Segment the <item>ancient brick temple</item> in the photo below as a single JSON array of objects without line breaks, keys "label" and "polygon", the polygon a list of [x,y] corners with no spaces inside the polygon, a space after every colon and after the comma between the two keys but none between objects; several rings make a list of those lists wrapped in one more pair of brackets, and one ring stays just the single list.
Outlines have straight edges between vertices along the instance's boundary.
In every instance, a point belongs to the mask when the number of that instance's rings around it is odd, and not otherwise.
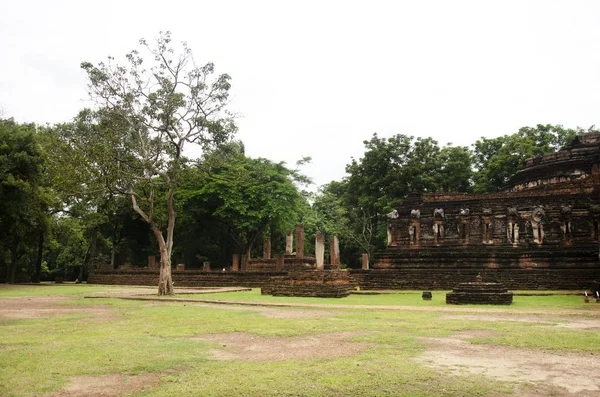
[{"label": "ancient brick temple", "polygon": [[490,194],[467,194],[447,192],[411,195],[402,206],[388,215],[388,248],[375,254],[373,270],[355,275],[356,281],[363,286],[375,288],[452,288],[459,282],[471,281],[480,271],[485,279],[502,282],[509,288],[587,288],[595,280],[600,279],[599,246],[600,198],[600,134],[585,134],[578,137],[573,145],[566,150],[529,159],[522,170],[514,176],[502,192]]}]

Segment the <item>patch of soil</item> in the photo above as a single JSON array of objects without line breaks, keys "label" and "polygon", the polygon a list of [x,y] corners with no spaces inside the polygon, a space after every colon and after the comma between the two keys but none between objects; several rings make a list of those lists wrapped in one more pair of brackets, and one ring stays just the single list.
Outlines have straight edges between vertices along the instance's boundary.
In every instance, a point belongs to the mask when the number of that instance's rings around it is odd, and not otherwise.
[{"label": "patch of soil", "polygon": [[71,300],[70,298],[58,296],[30,296],[26,297],[10,297],[0,299],[0,320],[15,319],[25,319],[46,318],[83,313],[92,315],[95,320],[103,320],[112,319],[114,310],[105,305],[87,306],[70,306],[60,304]]},{"label": "patch of soil", "polygon": [[519,316],[509,315],[505,316],[501,315],[461,315],[446,315],[442,316],[442,319],[466,320],[481,321],[490,321],[495,322],[499,321],[516,322],[541,323],[545,325],[561,327],[572,329],[591,330],[600,330],[600,318],[555,317],[551,316]]},{"label": "patch of soil", "polygon": [[48,397],[91,397],[120,396],[138,391],[142,391],[149,388],[155,387],[160,381],[159,376],[155,374],[135,375],[130,376],[118,374],[111,374],[109,375],[81,375],[72,377],[67,385],[61,391],[49,394]]},{"label": "patch of soil", "polygon": [[219,360],[268,361],[303,360],[328,357],[338,357],[355,355],[369,348],[372,344],[361,342],[352,342],[347,339],[363,333],[349,332],[320,334],[315,335],[298,337],[265,337],[244,333],[229,333],[204,335],[193,338],[191,340],[218,341],[225,349],[213,350],[212,355]]},{"label": "patch of soil", "polygon": [[445,338],[420,338],[428,347],[425,353],[416,358],[419,362],[435,369],[457,375],[467,373],[484,375],[501,381],[534,383],[535,389],[553,387],[551,395],[568,396],[572,393],[589,392],[600,392],[600,360],[590,353],[550,352],[491,345],[472,344],[465,339],[490,336],[494,334],[487,331],[461,333]]}]

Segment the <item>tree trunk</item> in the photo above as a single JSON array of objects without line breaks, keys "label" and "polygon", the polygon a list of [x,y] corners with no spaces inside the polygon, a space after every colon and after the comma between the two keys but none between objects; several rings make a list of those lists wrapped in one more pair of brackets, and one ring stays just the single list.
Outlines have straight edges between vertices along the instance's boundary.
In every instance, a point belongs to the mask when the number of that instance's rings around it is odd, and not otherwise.
[{"label": "tree trunk", "polygon": [[[95,260],[97,249],[97,229],[94,228],[92,231],[90,245],[88,249],[89,256],[87,262],[85,256],[77,279],[77,283],[82,283],[85,270],[89,270],[94,268],[93,267]],[[87,252],[86,255],[87,257]]]},{"label": "tree trunk", "polygon": [[41,279],[41,272],[43,256],[44,237],[45,233],[44,230],[40,230],[39,238],[38,243],[38,249],[37,256],[36,260],[35,273],[33,281],[35,283],[40,283]]},{"label": "tree trunk", "polygon": [[158,226],[153,222],[154,208],[153,193],[151,193],[148,201],[149,209],[149,214],[146,214],[137,204],[135,194],[131,193],[131,198],[134,210],[150,225],[152,231],[155,236],[159,246],[160,256],[160,267],[158,291],[158,295],[173,295],[173,286],[171,272],[171,258],[173,243],[173,237],[176,215],[173,203],[173,196],[174,190],[172,186],[169,189],[167,199],[168,222],[167,229],[167,236],[166,240]]},{"label": "tree trunk", "polygon": [[16,279],[16,271],[18,259],[18,253],[17,253],[20,240],[18,237],[15,237],[11,251],[11,261],[9,269],[10,270],[9,277],[9,282],[14,284]]},{"label": "tree trunk", "polygon": [[160,271],[159,276],[158,295],[162,296],[165,295],[173,295],[173,285],[171,273],[171,259],[167,252],[166,246],[163,242],[159,242],[160,252]]},{"label": "tree trunk", "polygon": [[113,243],[113,246],[111,252],[111,261],[110,259],[111,268],[114,269],[116,253],[116,247]]}]

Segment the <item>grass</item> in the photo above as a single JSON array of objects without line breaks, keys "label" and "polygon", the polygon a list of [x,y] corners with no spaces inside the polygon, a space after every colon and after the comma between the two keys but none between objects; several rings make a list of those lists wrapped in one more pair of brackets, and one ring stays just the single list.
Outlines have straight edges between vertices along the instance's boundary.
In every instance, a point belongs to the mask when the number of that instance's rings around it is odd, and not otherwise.
[{"label": "grass", "polygon": [[[206,299],[253,302],[312,304],[357,305],[382,306],[405,306],[428,307],[447,307],[445,300],[446,293],[451,291],[432,291],[433,299],[429,301],[423,300],[421,296],[422,291],[403,292],[396,294],[366,295],[353,295],[343,298],[327,298],[281,297],[260,294],[260,289],[253,289],[252,291],[248,291],[192,295],[188,294],[176,296],[177,297],[196,299]],[[506,307],[512,309],[534,310],[538,309],[565,310],[583,310],[595,312],[600,312],[600,304],[593,302],[585,304],[582,297],[573,295],[550,295],[546,296],[514,296],[512,305]],[[460,307],[473,308],[480,308],[482,305],[460,305]],[[497,309],[503,308],[503,306],[487,306]]]},{"label": "grass", "polygon": [[[0,318],[0,396],[33,396],[59,390],[75,375],[128,374],[153,373],[162,380],[159,386],[139,393],[149,396],[305,395],[309,396],[376,395],[410,396],[509,395],[515,390],[513,383],[492,381],[479,375],[452,375],[427,368],[414,358],[425,348],[418,337],[441,337],[467,330],[485,330],[495,332],[491,337],[473,339],[473,343],[506,345],[518,348],[590,352],[596,354],[600,351],[600,337],[598,331],[572,330],[554,326],[554,320],[543,323],[442,318],[439,311],[408,311],[319,309],[321,316],[290,318],[271,318],[258,309],[240,306],[226,310],[181,302],[153,302],[82,298],[86,293],[110,290],[105,286],[13,286],[0,288],[0,307],[9,310],[7,297],[55,295],[71,297],[64,305],[82,309],[59,317],[23,319]],[[203,334],[239,332],[268,337],[308,336],[343,331],[357,332],[353,340],[371,343],[371,348],[349,357],[261,362],[235,361],[216,361],[210,350],[225,348],[215,343],[190,339]],[[201,295],[201,299],[211,298],[229,300],[366,305],[399,305],[445,307],[442,293],[435,291],[433,301],[422,301],[420,293],[383,295],[352,296],[343,299],[281,298],[260,295],[258,290],[247,292]],[[591,310],[596,304],[584,304],[579,296],[532,296],[516,298],[510,309]],[[108,309],[102,317],[85,309],[99,306]]]}]

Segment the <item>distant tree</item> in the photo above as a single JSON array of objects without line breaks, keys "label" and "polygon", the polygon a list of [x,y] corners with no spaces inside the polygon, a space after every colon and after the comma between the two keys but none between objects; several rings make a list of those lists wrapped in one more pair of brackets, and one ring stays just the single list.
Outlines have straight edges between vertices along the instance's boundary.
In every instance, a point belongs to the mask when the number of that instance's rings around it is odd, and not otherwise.
[{"label": "distant tree", "polygon": [[437,173],[439,179],[438,184],[442,189],[463,193],[470,190],[473,176],[473,157],[472,153],[468,147],[464,147],[448,145],[441,149],[440,154],[440,168]]},{"label": "distant tree", "polygon": [[4,253],[10,252],[10,259],[7,268],[6,280],[15,283],[19,260],[26,252],[28,246],[37,247],[39,233],[45,230],[47,197],[43,185],[43,159],[36,135],[36,126],[32,124],[20,124],[11,119],[0,120],[0,247]]},{"label": "distant tree", "polygon": [[[183,151],[186,143],[197,144],[205,148],[225,142],[236,130],[232,115],[226,111],[229,96],[230,78],[226,73],[213,78],[214,66],[212,62],[200,67],[196,66],[191,49],[183,42],[181,53],[176,53],[171,44],[171,34],[161,32],[154,45],[149,45],[144,39],[139,42],[151,59],[145,59],[137,49],[127,54],[127,66],[114,64],[114,59],[110,57],[107,63],[100,63],[96,66],[86,61],[81,66],[88,73],[90,94],[99,106],[96,115],[98,122],[108,127],[99,129],[102,140],[118,149],[112,151],[112,163],[116,165],[119,175],[119,188],[130,196],[134,209],[150,227],[157,241],[160,252],[160,271],[158,291],[159,295],[172,294],[171,261],[176,214],[174,197],[179,185],[180,175],[184,160]],[[158,219],[157,194],[164,194],[166,225]]]},{"label": "distant tree", "polygon": [[296,184],[308,182],[298,171],[287,168],[284,163],[276,163],[263,158],[249,158],[244,155],[242,146],[238,144],[228,146],[210,154],[199,166],[188,169],[182,176],[182,185],[177,197],[184,207],[186,213],[198,216],[209,215],[218,221],[225,231],[236,243],[238,247],[250,255],[253,248],[261,237],[286,233],[300,218],[305,199]]},{"label": "distant tree", "polygon": [[[524,161],[528,158],[559,150],[569,145],[578,133],[586,132],[581,129],[566,129],[559,125],[539,125],[535,127],[522,127],[517,133],[489,139],[484,137],[474,143],[474,166],[475,170],[473,191],[478,192],[493,192],[501,190],[507,183],[523,166]],[[593,131],[593,128],[588,131]]]}]

